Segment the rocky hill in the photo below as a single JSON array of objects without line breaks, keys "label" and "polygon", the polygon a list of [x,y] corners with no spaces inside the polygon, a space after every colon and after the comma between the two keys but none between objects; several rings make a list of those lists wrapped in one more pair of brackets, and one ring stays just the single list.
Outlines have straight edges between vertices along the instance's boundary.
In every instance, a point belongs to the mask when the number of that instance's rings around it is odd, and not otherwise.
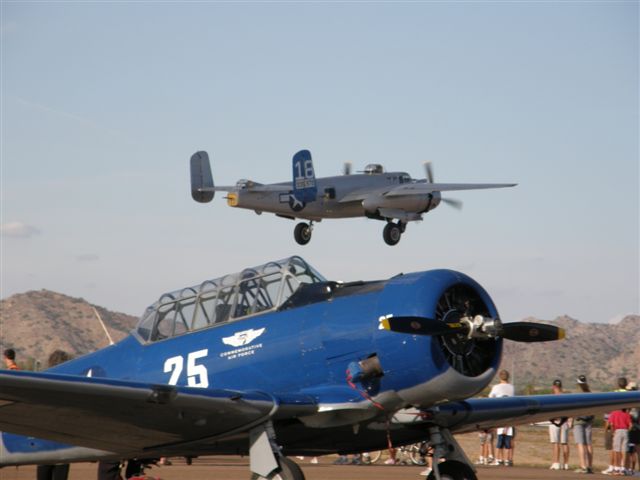
[{"label": "rocky hill", "polygon": [[[516,388],[522,390],[528,385],[549,388],[555,378],[561,378],[566,390],[577,390],[575,380],[580,373],[586,375],[591,386],[599,390],[611,390],[616,377],[625,376],[634,381],[640,380],[640,315],[628,315],[616,324],[592,323],[583,323],[566,316],[559,317],[552,321],[541,322],[556,325],[565,329],[566,337],[564,341],[534,344],[506,342],[502,366],[514,374]],[[526,321],[541,321],[534,318],[527,318]]]},{"label": "rocky hill", "polygon": [[[593,388],[608,391],[617,376],[624,375],[636,381],[640,378],[640,315],[630,315],[615,324],[583,323],[566,316],[543,322],[558,325],[566,330],[566,340],[558,342],[531,344],[506,341],[502,367],[512,372],[518,392],[549,387],[554,378],[561,378],[568,390],[576,390],[575,379],[579,374],[586,374]],[[35,360],[44,365],[50,352],[59,347],[79,356],[108,345],[107,338],[94,313],[93,306],[84,300],[45,290],[14,295],[0,302],[0,342],[2,349],[12,346],[18,353],[19,359],[26,368]],[[115,341],[124,337],[137,322],[135,317],[121,313],[114,313],[102,307],[95,306]],[[528,317],[528,321],[542,321]]]},{"label": "rocky hill", "polygon": [[102,307],[92,305],[81,298],[76,298],[46,290],[39,290],[14,295],[0,302],[0,344],[3,350],[10,347],[16,350],[18,363],[25,368],[33,369],[35,361],[44,367],[49,354],[56,349],[66,350],[76,357],[109,345],[107,337],[97,318],[93,308],[95,307],[114,341],[122,339],[137,322],[137,318],[126,314],[112,312]]}]

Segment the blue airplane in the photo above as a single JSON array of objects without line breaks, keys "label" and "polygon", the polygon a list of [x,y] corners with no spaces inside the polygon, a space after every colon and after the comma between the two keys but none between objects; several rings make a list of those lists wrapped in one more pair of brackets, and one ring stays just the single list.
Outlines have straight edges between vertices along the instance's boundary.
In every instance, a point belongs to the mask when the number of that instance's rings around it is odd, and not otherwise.
[{"label": "blue airplane", "polygon": [[457,191],[511,187],[517,184],[495,184],[435,183],[431,163],[425,162],[426,175],[425,179],[414,179],[406,172],[385,172],[383,166],[378,164],[367,165],[362,173],[351,174],[350,168],[345,168],[344,175],[316,179],[311,155],[308,150],[301,150],[292,157],[292,181],[266,185],[246,179],[239,180],[235,186],[214,186],[208,153],[204,151],[196,152],[190,160],[192,198],[199,203],[208,203],[213,199],[216,191],[226,191],[228,206],[253,210],[257,213],[269,212],[283,218],[294,220],[298,218],[308,221],[298,223],[294,230],[294,238],[298,244],[305,245],[310,241],[314,223],[323,219],[363,217],[385,221],[382,238],[389,245],[397,245],[409,222],[422,220],[424,214],[435,209],[442,203],[458,208],[462,208],[462,202],[441,196],[442,191]]},{"label": "blue airplane", "polygon": [[388,280],[346,282],[328,281],[302,258],[294,256],[167,293],[146,309],[134,331],[119,343],[41,372],[3,371],[0,375],[0,466],[30,464],[225,454],[249,455],[253,479],[304,480],[303,471],[288,456],[362,452],[387,448],[389,439],[396,446],[425,440],[433,447],[435,462],[431,479],[476,479],[473,467],[452,435],[508,424],[512,425],[607,411],[640,404],[640,392],[577,394],[500,398],[471,398],[490,384],[499,366],[504,340],[531,342],[561,339],[565,332],[554,326],[526,322],[502,323],[490,295],[470,277],[448,269],[396,275]]}]

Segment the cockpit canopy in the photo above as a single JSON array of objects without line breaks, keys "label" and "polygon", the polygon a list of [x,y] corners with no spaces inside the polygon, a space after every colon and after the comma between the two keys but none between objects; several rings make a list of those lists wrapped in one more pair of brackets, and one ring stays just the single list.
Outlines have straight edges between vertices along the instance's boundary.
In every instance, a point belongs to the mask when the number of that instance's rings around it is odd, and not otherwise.
[{"label": "cockpit canopy", "polygon": [[325,282],[327,280],[300,257],[293,256],[204,282],[197,286],[189,287],[162,295],[159,300],[146,309],[136,328],[135,332],[140,339],[146,342],[153,342],[238,319],[275,310],[285,303],[301,284]]}]

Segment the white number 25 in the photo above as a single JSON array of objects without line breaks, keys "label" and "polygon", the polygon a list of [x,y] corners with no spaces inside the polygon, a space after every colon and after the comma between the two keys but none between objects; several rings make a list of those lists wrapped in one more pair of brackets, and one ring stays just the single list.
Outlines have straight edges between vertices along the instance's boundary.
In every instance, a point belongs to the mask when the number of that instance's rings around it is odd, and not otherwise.
[{"label": "white number 25", "polygon": [[[205,365],[200,364],[196,364],[196,360],[208,356],[208,349],[201,350],[189,353],[187,357],[187,386],[205,388],[209,387],[208,373]],[[164,373],[172,372],[169,381],[169,385],[177,385],[178,381],[183,370],[184,360],[184,356],[176,356],[167,359],[164,364]]]}]

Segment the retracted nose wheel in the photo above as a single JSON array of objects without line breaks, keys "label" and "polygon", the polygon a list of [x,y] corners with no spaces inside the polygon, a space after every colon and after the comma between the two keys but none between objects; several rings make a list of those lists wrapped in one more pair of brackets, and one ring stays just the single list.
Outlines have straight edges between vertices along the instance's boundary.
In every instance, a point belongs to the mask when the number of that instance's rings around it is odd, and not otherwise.
[{"label": "retracted nose wheel", "polygon": [[401,227],[397,224],[389,222],[384,228],[383,233],[383,239],[387,244],[392,246],[397,244],[400,240],[402,235],[402,231]]},{"label": "retracted nose wheel", "polygon": [[312,234],[312,229],[311,225],[304,222],[299,222],[296,226],[294,230],[294,237],[297,243],[301,245],[306,245],[310,241]]}]

